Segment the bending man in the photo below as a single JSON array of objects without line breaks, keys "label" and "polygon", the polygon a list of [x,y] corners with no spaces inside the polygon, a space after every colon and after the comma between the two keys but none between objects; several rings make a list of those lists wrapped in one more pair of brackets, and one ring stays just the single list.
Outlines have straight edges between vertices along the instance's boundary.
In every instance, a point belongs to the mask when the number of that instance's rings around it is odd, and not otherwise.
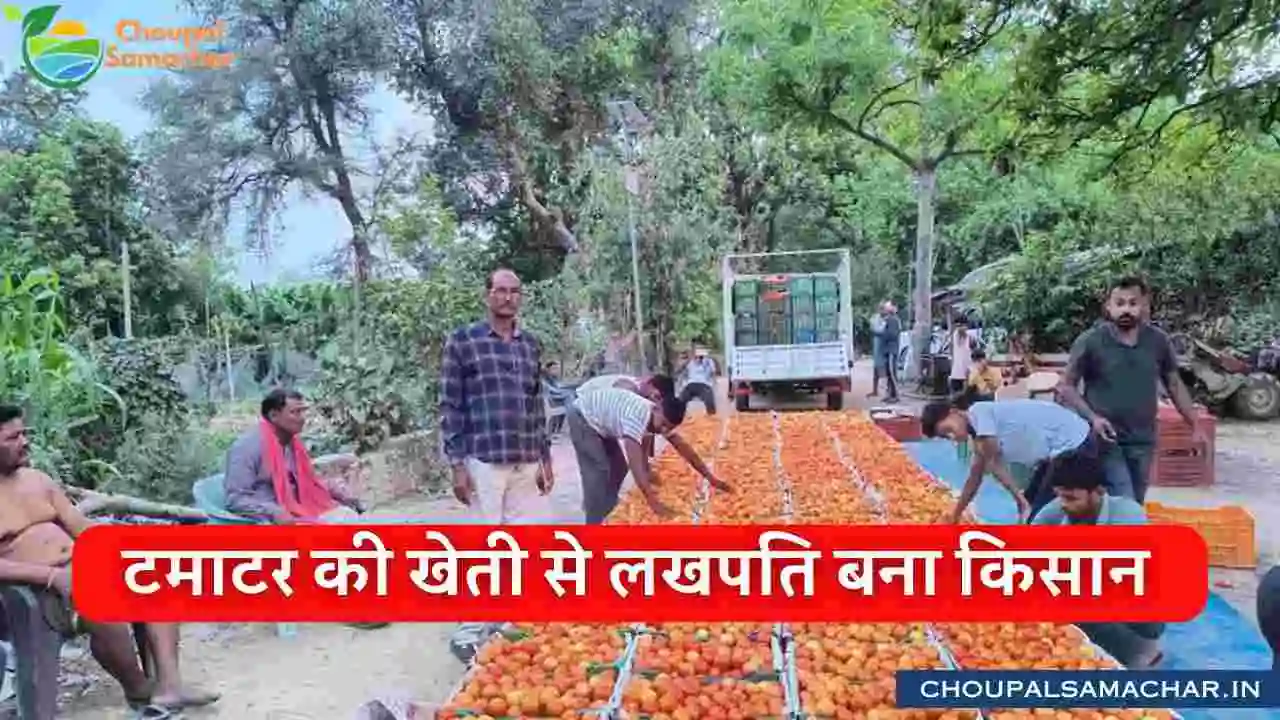
[{"label": "bending man", "polygon": [[[658,499],[649,468],[653,435],[663,435],[684,458],[717,489],[728,491],[730,486],[715,477],[696,452],[675,430],[684,419],[686,404],[671,394],[662,395],[651,389],[660,399],[656,402],[643,395],[639,387],[633,384],[631,389],[607,386],[580,393],[567,414],[570,434],[578,460],[582,480],[584,517],[587,524],[601,524],[617,505],[621,488],[629,468],[637,487],[655,513],[667,518],[673,512]],[[629,381],[621,379],[614,381],[624,385]]]},{"label": "bending man", "polygon": [[[996,402],[973,402],[971,393],[967,393],[954,400],[929,404],[922,413],[922,431],[927,438],[944,437],[960,443],[975,438],[975,450],[969,474],[952,515],[951,522],[958,523],[980,487],[984,474],[990,473],[1012,494],[1018,507],[1020,520],[1024,521],[1053,499],[1051,479],[1061,464],[1081,458],[1092,461],[1100,475],[1099,449],[1086,422],[1068,409],[1047,401],[1022,399]],[[1009,467],[1009,462],[1032,468],[1029,487],[1020,489]]]}]

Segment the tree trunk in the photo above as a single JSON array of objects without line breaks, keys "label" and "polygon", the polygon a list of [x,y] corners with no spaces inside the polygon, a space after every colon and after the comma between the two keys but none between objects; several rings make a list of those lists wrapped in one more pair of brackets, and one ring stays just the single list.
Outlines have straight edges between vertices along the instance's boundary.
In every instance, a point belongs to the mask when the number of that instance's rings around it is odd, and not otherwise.
[{"label": "tree trunk", "polygon": [[917,189],[917,232],[914,257],[914,268],[915,284],[913,294],[912,356],[910,365],[907,370],[907,378],[913,380],[921,377],[922,357],[928,351],[932,330],[931,300],[932,292],[933,254],[937,191],[936,167],[931,163],[924,163],[915,170]]}]

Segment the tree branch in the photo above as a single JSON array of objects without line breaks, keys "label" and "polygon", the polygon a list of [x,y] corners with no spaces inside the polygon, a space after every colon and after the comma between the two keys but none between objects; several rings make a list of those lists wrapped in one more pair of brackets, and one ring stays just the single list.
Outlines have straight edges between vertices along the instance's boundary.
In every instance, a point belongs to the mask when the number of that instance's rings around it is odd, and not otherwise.
[{"label": "tree branch", "polygon": [[[803,99],[796,90],[794,84],[788,82],[781,85],[779,89],[784,96],[798,108],[820,122],[828,122],[884,151],[904,164],[913,171],[919,169],[919,162],[897,146],[873,133],[865,130],[862,125],[872,105],[895,88],[889,88],[877,93],[864,109],[859,122],[856,124],[841,116],[829,108],[816,108]],[[905,82],[896,87],[901,87]]]},{"label": "tree branch", "polygon": [[532,181],[528,176],[525,165],[514,140],[507,140],[507,148],[512,168],[512,179],[520,201],[530,213],[535,223],[551,232],[562,249],[569,253],[573,253],[579,250],[578,240],[573,232],[569,229],[564,221],[563,214],[558,208],[549,208],[538,198]]}]

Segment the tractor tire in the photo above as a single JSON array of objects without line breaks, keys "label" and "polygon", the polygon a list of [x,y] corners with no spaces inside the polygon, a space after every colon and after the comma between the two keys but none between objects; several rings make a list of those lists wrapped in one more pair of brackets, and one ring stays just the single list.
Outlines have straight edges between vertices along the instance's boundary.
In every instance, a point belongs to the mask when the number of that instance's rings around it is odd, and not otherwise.
[{"label": "tractor tire", "polygon": [[739,412],[748,412],[750,408],[750,396],[745,394],[735,395],[735,409]]},{"label": "tractor tire", "polygon": [[1238,417],[1249,420],[1267,420],[1280,417],[1280,382],[1267,376],[1253,375],[1248,378],[1246,382],[1230,399],[1232,408]]},{"label": "tractor tire", "polygon": [[844,396],[842,392],[832,392],[827,394],[827,409],[831,411],[841,411],[843,408],[843,402]]}]

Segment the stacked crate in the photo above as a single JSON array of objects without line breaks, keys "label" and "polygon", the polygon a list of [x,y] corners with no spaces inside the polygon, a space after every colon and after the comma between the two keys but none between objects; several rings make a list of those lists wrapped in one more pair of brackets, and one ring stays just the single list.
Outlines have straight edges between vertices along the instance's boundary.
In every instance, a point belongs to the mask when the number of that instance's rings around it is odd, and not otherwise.
[{"label": "stacked crate", "polygon": [[815,310],[814,280],[811,276],[792,278],[789,287],[791,306],[792,332],[792,344],[811,344],[817,341],[817,334]]},{"label": "stacked crate", "polygon": [[760,344],[759,331],[759,283],[753,280],[737,281],[733,287],[733,302],[735,318],[735,345],[740,346],[754,346]]},{"label": "stacked crate", "polygon": [[1214,484],[1214,466],[1216,418],[1204,408],[1197,405],[1198,422],[1205,439],[1199,443],[1193,442],[1191,429],[1172,405],[1160,403],[1157,419],[1157,442],[1150,473],[1152,485],[1161,486],[1208,486]]},{"label": "stacked crate", "polygon": [[840,307],[839,285],[836,278],[827,276],[814,278],[813,286],[816,341],[820,343],[835,342],[840,339],[839,319]]},{"label": "stacked crate", "polygon": [[1187,508],[1168,506],[1149,501],[1145,505],[1149,522],[1189,525],[1203,537],[1209,550],[1209,564],[1214,567],[1253,569],[1257,567],[1257,546],[1254,516],[1243,506],[1229,506],[1214,508]]},{"label": "stacked crate", "polygon": [[760,326],[759,345],[791,345],[793,335],[789,287],[787,281],[773,282],[766,281],[762,286],[759,298]]}]

